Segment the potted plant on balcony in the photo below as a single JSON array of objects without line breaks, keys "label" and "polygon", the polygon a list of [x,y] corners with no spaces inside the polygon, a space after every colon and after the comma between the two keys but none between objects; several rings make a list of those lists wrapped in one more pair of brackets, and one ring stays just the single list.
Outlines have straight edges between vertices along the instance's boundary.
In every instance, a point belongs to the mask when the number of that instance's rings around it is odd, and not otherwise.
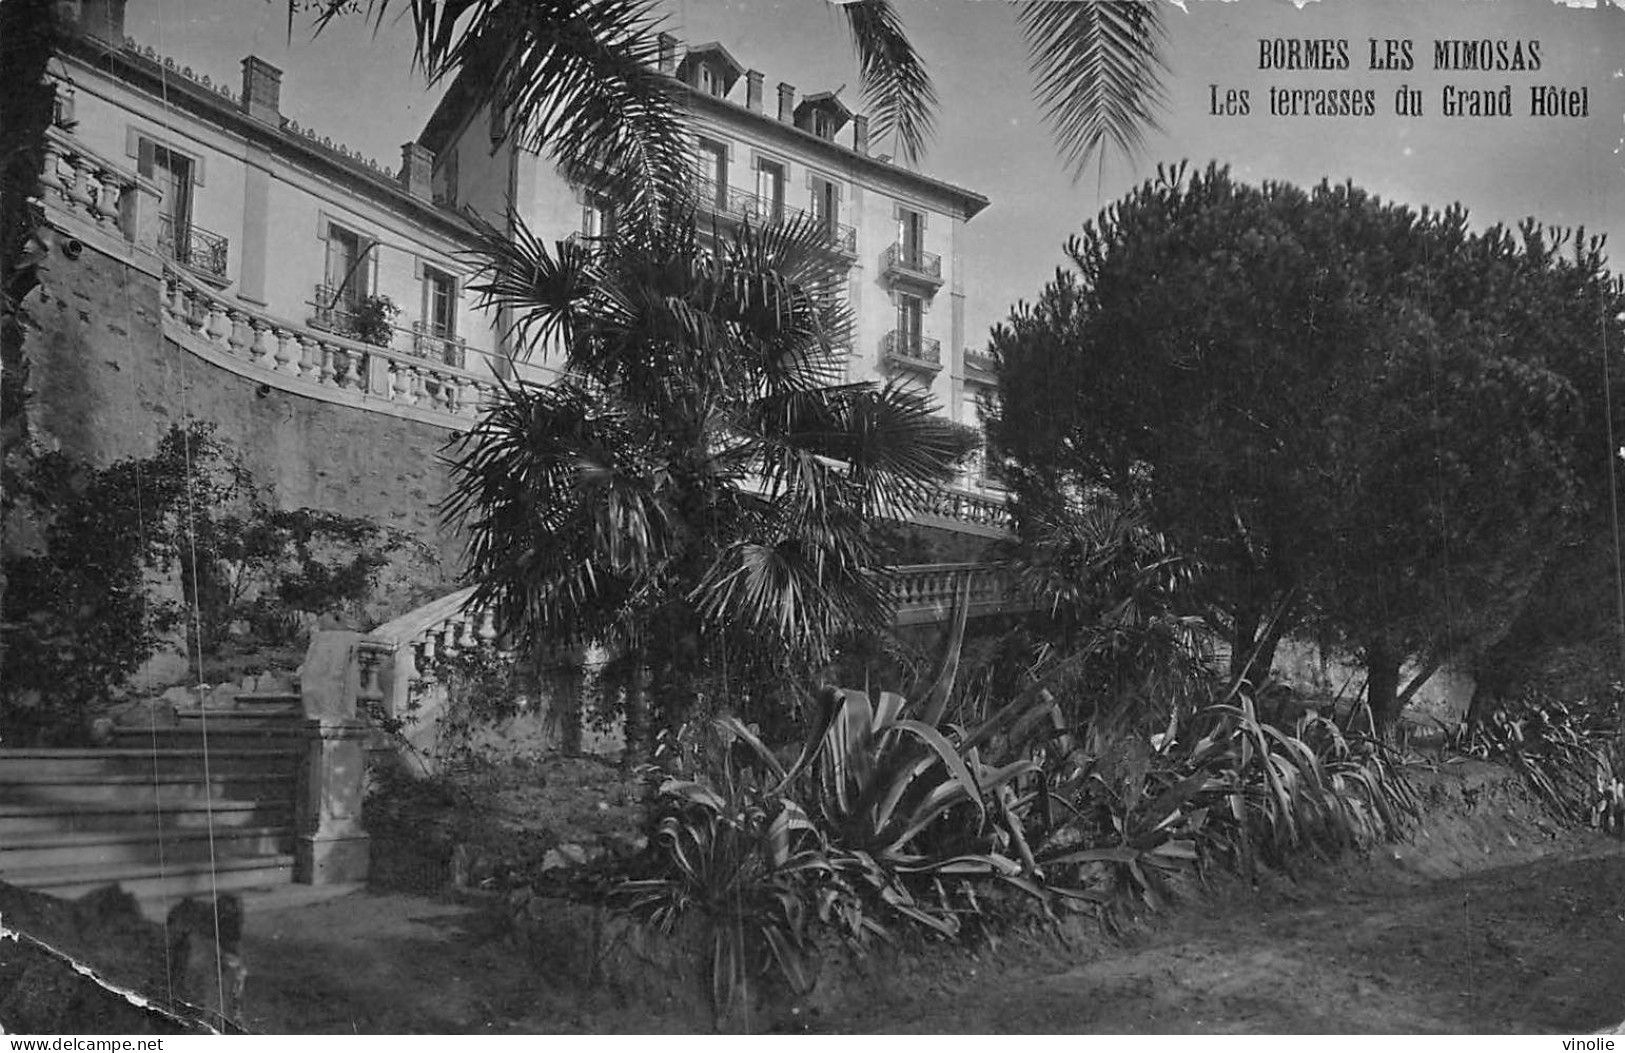
[{"label": "potted plant on balcony", "polygon": [[349,314],[349,335],[361,341],[382,347],[388,347],[392,341],[394,330],[394,320],[401,314],[401,309],[386,295],[374,294],[361,299]]}]

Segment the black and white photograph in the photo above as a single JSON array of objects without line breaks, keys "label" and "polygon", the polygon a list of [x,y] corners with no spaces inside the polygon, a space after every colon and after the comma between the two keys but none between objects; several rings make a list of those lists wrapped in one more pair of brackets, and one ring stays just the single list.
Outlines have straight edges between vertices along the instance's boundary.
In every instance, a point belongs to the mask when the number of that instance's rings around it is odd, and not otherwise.
[{"label": "black and white photograph", "polygon": [[1625,5],[1621,0],[0,0],[0,1032],[13,1050],[163,1050],[163,1036],[839,1035],[1078,1036],[1530,1036],[1530,1049],[1609,1050],[1625,1028]]}]

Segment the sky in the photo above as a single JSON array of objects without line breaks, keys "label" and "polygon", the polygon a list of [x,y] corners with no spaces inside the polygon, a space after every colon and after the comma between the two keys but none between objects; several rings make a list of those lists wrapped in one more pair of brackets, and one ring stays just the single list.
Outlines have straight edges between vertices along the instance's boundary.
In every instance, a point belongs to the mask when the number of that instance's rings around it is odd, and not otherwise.
[{"label": "sky", "polygon": [[[894,0],[933,76],[940,101],[936,132],[919,169],[987,196],[992,204],[966,227],[965,247],[967,345],[977,347],[1018,300],[1034,298],[1065,260],[1062,244],[1107,205],[1167,163],[1220,161],[1243,181],[1352,182],[1386,199],[1438,207],[1460,201],[1477,226],[1535,219],[1608,235],[1616,272],[1625,265],[1625,0],[1570,7],[1547,0],[1239,0],[1189,0],[1182,6],[1164,3],[1167,102],[1140,151],[1130,158],[1114,152],[1079,176],[1068,172],[1031,97],[1032,81],[1013,6],[1000,0]],[[390,167],[398,166],[400,145],[417,135],[438,97],[412,70],[409,27],[348,17],[312,39],[308,14],[297,16],[290,42],[285,0],[130,0],[126,32],[199,73],[237,85],[241,57],[252,52],[284,70],[282,111]],[[861,113],[857,68],[840,11],[826,0],[660,0],[670,31],[691,44],[719,39],[741,63],[806,93],[842,88],[842,100]],[[1435,71],[1436,40],[1490,40],[1540,59],[1539,69]],[[1270,90],[1371,92],[1372,116],[1292,116],[1270,112]],[[1493,94],[1509,86],[1512,116],[1453,116],[1442,113],[1446,90]],[[1307,40],[1343,41],[1329,49],[1340,69],[1259,68]],[[1535,85],[1586,93],[1586,117],[1530,115]],[[1396,55],[1410,54],[1410,69],[1372,69],[1372,40],[1394,40]],[[1420,116],[1395,112],[1401,86],[1418,92]],[[1214,113],[1215,104],[1244,91],[1247,114]]]}]

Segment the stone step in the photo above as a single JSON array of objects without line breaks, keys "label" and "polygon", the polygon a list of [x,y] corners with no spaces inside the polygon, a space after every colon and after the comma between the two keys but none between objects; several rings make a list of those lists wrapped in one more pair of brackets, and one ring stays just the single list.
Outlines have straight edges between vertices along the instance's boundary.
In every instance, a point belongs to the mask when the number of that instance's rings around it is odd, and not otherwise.
[{"label": "stone step", "polygon": [[127,864],[104,867],[92,873],[77,867],[30,868],[5,875],[4,879],[13,885],[67,898],[74,898],[114,882],[143,901],[170,901],[187,896],[207,898],[222,892],[273,888],[293,882],[294,857],[290,852],[276,855],[217,861],[211,869],[208,865],[177,868],[152,864]]},{"label": "stone step", "polygon": [[302,695],[297,689],[285,692],[266,691],[244,692],[235,696],[236,708],[260,708],[280,711],[285,710],[298,712],[302,711]]},{"label": "stone step", "polygon": [[[37,776],[86,777],[167,774],[192,775],[203,771],[205,758],[200,741],[192,737],[185,748],[170,747],[62,749],[46,750],[0,750],[0,786]],[[207,758],[210,774],[235,775],[260,772],[273,773],[294,770],[303,753],[303,746],[292,742],[268,747],[261,739],[257,745],[244,747],[211,738]]]},{"label": "stone step", "polygon": [[233,750],[263,748],[297,749],[304,744],[298,726],[292,722],[255,717],[228,719],[212,716],[207,721],[183,719],[174,726],[153,729],[141,728],[115,728],[112,737],[112,747],[120,749],[152,748],[190,751],[201,754],[206,742],[212,757],[217,750]]},{"label": "stone step", "polygon": [[88,872],[140,864],[161,864],[172,869],[217,860],[275,856],[292,850],[293,830],[287,825],[220,828],[211,832],[206,829],[129,830],[69,833],[35,833],[8,836],[0,846],[0,881],[14,872],[77,866]]},{"label": "stone step", "polygon": [[147,800],[121,799],[72,804],[52,803],[21,804],[0,801],[0,844],[32,835],[154,830],[200,830],[288,825],[292,822],[293,808],[291,799],[275,803],[240,799],[184,802],[164,805]]},{"label": "stone step", "polygon": [[238,773],[210,771],[206,781],[202,773],[128,774],[67,774],[31,772],[0,783],[0,804],[61,804],[69,809],[113,799],[141,801],[169,807],[211,800],[293,801],[296,774],[288,771]]}]

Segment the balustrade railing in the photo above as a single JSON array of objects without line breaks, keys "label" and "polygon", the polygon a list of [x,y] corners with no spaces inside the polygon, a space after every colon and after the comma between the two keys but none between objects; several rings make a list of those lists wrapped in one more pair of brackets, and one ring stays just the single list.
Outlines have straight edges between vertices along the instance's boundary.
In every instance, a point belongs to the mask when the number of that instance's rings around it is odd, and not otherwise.
[{"label": "balustrade railing", "polygon": [[881,259],[881,272],[893,277],[901,276],[925,279],[938,284],[942,281],[941,258],[938,254],[908,249],[900,244],[894,243],[885,250]]},{"label": "balustrade railing", "polygon": [[[159,199],[157,186],[120,164],[109,160],[86,148],[60,127],[52,126],[46,130],[41,180],[47,202],[87,222],[101,232],[132,242],[140,241],[139,210],[143,190],[154,210]],[[145,247],[154,247],[149,240]]]},{"label": "balustrade railing", "polygon": [[936,564],[896,566],[891,571],[891,593],[901,622],[932,620],[918,615],[940,616],[964,595],[973,615],[1001,612],[1007,613],[1030,609],[1032,605],[1013,573],[1005,565],[993,563]]},{"label": "balustrade railing", "polygon": [[942,368],[939,340],[903,330],[891,330],[882,337],[882,355],[884,359],[904,367],[935,373]]},{"label": "balustrade railing", "polygon": [[160,253],[182,265],[221,281],[227,280],[229,239],[188,222],[177,223],[175,217],[168,215],[159,215],[158,244]]},{"label": "balustrade railing", "polygon": [[297,381],[324,389],[364,396],[401,407],[412,407],[458,418],[474,419],[496,391],[494,377],[326,332],[278,321],[214,290],[178,268],[166,266],[163,311],[167,324],[231,358],[287,381]]},{"label": "balustrade railing", "polygon": [[969,524],[1009,531],[1013,526],[1013,518],[1004,498],[959,489],[943,488],[935,491],[914,509],[918,513]]}]

